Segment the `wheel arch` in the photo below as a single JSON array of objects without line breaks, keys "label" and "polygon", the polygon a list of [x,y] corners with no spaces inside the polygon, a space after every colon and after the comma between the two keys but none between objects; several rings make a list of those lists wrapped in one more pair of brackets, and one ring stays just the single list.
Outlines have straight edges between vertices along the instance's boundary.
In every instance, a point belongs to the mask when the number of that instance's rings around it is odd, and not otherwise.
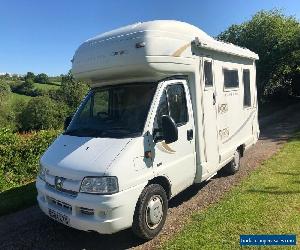
[{"label": "wheel arch", "polygon": [[152,179],[148,182],[148,185],[153,184],[158,184],[162,186],[166,193],[168,199],[172,198],[171,197],[171,186],[170,181],[166,178],[168,177],[162,176],[158,176]]},{"label": "wheel arch", "polygon": [[237,151],[239,151],[241,157],[245,156],[244,155],[245,149],[245,144],[240,145],[237,149]]}]

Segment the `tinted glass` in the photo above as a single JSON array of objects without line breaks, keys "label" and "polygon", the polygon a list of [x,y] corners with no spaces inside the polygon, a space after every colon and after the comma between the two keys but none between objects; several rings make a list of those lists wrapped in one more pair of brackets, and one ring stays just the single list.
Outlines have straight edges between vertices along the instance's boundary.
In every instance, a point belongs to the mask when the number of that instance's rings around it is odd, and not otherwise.
[{"label": "tinted glass", "polygon": [[224,79],[224,84],[225,88],[235,88],[239,87],[238,71],[237,70],[233,70],[223,69]]},{"label": "tinted glass", "polygon": [[213,86],[213,81],[212,66],[212,62],[208,61],[205,61],[204,64],[204,74],[205,86],[208,87]]},{"label": "tinted glass", "polygon": [[160,99],[159,106],[158,106],[156,115],[155,119],[155,123],[154,127],[159,128],[161,128],[161,117],[164,115],[169,115],[168,106],[167,98],[165,89]]},{"label": "tinted glass", "polygon": [[251,106],[251,100],[250,83],[250,72],[247,68],[246,70],[243,70],[243,76],[244,92],[244,106],[248,107]]},{"label": "tinted glass", "polygon": [[143,129],[153,96],[155,92],[157,84],[151,83],[138,83],[140,84],[135,84],[112,86],[91,90],[91,91],[75,115],[65,134],[76,136],[89,137],[111,137],[115,138],[132,137],[140,135]]},{"label": "tinted glass", "polygon": [[188,116],[186,102],[184,87],[182,84],[176,84],[167,87],[167,95],[169,106],[169,113],[177,125],[185,124],[188,120]]},{"label": "tinted glass", "polygon": [[109,95],[109,90],[104,90],[106,91],[101,91],[95,92],[94,96],[93,97],[93,101],[94,105],[92,110],[93,112],[93,116],[108,116],[109,102],[108,103]]}]

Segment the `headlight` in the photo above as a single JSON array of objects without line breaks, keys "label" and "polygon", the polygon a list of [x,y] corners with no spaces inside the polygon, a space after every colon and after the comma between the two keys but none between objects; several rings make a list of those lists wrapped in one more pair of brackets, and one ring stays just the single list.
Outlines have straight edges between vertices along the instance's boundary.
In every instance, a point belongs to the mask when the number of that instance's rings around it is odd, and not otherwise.
[{"label": "headlight", "polygon": [[46,170],[40,163],[39,173],[38,174],[39,178],[45,181]]},{"label": "headlight", "polygon": [[85,177],[81,183],[80,192],[88,193],[101,194],[110,194],[118,192],[118,182],[117,177]]}]

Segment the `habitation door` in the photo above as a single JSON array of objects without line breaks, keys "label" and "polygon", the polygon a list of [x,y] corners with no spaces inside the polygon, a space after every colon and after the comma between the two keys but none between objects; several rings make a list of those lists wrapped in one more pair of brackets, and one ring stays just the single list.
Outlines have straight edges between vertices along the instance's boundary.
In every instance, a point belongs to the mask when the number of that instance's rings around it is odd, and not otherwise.
[{"label": "habitation door", "polygon": [[[177,80],[171,80],[163,82],[160,86],[159,93],[160,98],[157,107],[153,127],[154,131],[159,131],[161,127],[161,118],[164,114],[170,116],[176,124],[178,131],[178,140],[167,145],[164,140],[161,139],[156,141],[154,148],[155,155],[153,160],[153,164],[155,175],[167,177],[171,185],[171,191],[173,196],[192,184],[194,180],[196,171],[195,156],[195,140],[194,121],[191,102],[188,85],[186,80],[179,79]],[[155,138],[159,138],[160,132],[154,132]]]},{"label": "habitation door", "polygon": [[203,125],[204,129],[203,134],[205,143],[204,148],[205,157],[207,170],[211,174],[215,172],[216,168],[218,167],[219,161],[218,133],[217,122],[217,99],[215,83],[214,78],[214,67],[213,60],[207,58],[203,58],[201,65],[201,75],[203,95],[203,103],[204,123]]}]

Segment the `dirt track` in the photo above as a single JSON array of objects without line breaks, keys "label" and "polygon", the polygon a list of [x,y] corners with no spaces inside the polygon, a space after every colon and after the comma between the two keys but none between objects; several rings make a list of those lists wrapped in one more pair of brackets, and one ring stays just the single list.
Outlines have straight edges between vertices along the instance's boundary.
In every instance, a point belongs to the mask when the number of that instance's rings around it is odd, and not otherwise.
[{"label": "dirt track", "polygon": [[200,185],[190,187],[170,201],[168,216],[163,232],[153,240],[148,242],[143,242],[139,240],[132,235],[131,230],[126,230],[113,235],[99,235],[95,233],[88,233],[75,230],[64,226],[50,220],[35,206],[19,212],[6,216],[0,217],[0,249],[107,249],[126,249],[130,248],[145,249],[152,249],[157,247],[175,233],[179,231],[192,213],[220,200],[226,192],[236,185],[252,171],[260,165],[260,163],[279,150],[283,143],[285,142],[295,129],[300,127],[300,114],[298,106],[281,113],[272,119],[269,119],[264,128],[261,128],[261,137],[257,144],[248,151],[242,161],[242,168],[235,176],[217,176],[208,182]]}]

